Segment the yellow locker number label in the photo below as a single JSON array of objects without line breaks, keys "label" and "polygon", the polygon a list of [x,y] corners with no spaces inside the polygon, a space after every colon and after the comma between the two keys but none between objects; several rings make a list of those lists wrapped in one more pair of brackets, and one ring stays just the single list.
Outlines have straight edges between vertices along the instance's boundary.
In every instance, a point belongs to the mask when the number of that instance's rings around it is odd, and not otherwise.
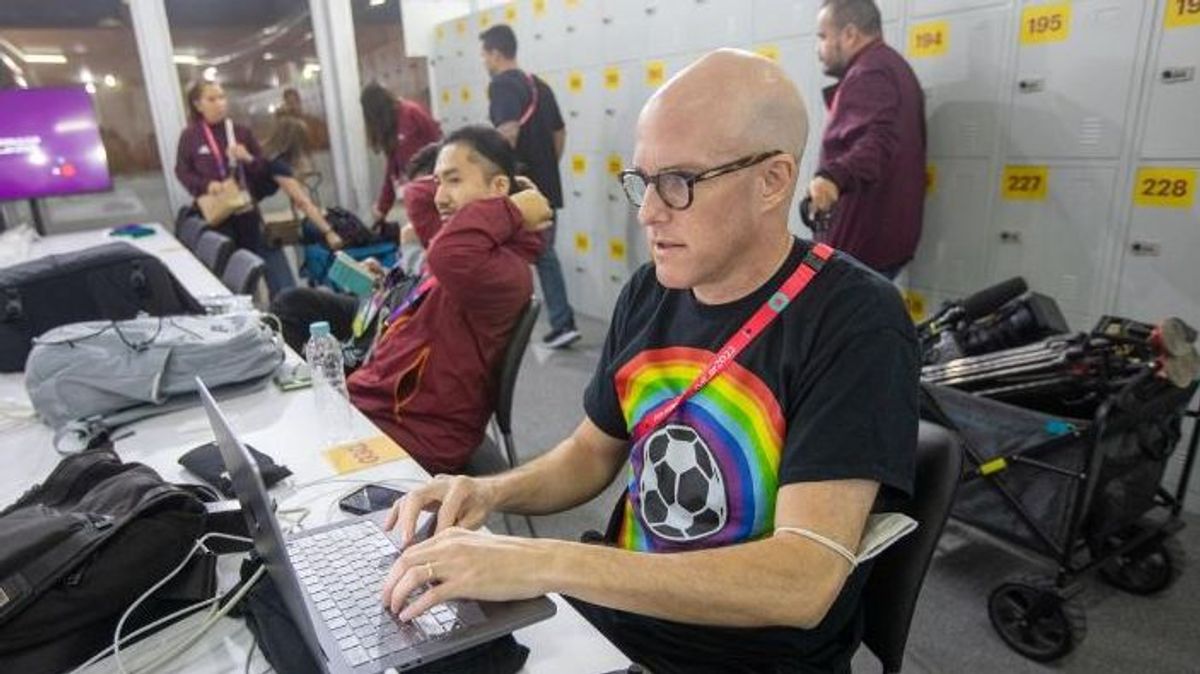
[{"label": "yellow locker number label", "polygon": [[447,89],[442,91],[441,100],[444,105],[450,105],[452,101],[452,96],[451,91]]},{"label": "yellow locker number label", "polygon": [[345,474],[409,456],[404,450],[387,436],[380,435],[362,440],[341,444],[328,449],[324,453],[326,460],[330,462],[337,474]]},{"label": "yellow locker number label", "polygon": [[626,254],[626,245],[624,240],[615,238],[609,240],[609,256],[612,260],[620,262],[625,260]]},{"label": "yellow locker number label", "polygon": [[1174,28],[1200,25],[1200,0],[1168,0],[1165,11],[1164,24],[1166,28]]},{"label": "yellow locker number label", "polygon": [[1009,200],[1036,201],[1046,201],[1048,190],[1048,166],[1027,166],[1009,165],[1004,168],[1002,179],[1002,197]]},{"label": "yellow locker number label", "polygon": [[946,53],[949,45],[949,21],[941,20],[917,24],[910,29],[908,54],[915,58],[937,57]]},{"label": "yellow locker number label", "polygon": [[575,71],[568,74],[567,87],[570,92],[574,94],[582,93],[584,86],[584,78],[582,72]]},{"label": "yellow locker number label", "polygon": [[581,254],[586,254],[590,248],[590,238],[587,233],[581,232],[575,233],[574,242],[575,250]]},{"label": "yellow locker number label", "polygon": [[484,11],[479,15],[478,20],[478,24],[480,28],[486,28],[490,26],[492,22],[491,15],[491,11]]},{"label": "yellow locker number label", "polygon": [[902,297],[911,320],[915,323],[924,319],[926,314],[926,301],[924,296],[920,293],[914,290],[903,290]]},{"label": "yellow locker number label", "polygon": [[465,35],[467,28],[467,24],[466,20],[460,19],[455,22],[455,30],[458,35]]},{"label": "yellow locker number label", "polygon": [[1071,6],[1068,2],[1060,4],[1027,6],[1023,11],[1022,15],[1020,41],[1021,45],[1044,44],[1065,41],[1069,36],[1071,20]]},{"label": "yellow locker number label", "polygon": [[768,59],[774,62],[778,62],[780,57],[779,48],[775,45],[761,45],[754,49],[755,53]]},{"label": "yellow locker number label", "polygon": [[607,172],[612,176],[616,176],[623,170],[623,160],[618,154],[612,154],[607,159]]},{"label": "yellow locker number label", "polygon": [[615,66],[610,66],[604,69],[604,87],[610,90],[615,90],[619,88],[621,84],[621,73],[619,68]]},{"label": "yellow locker number label", "polygon": [[546,0],[533,0],[532,5],[532,9],[535,17],[541,17],[545,16],[546,12]]},{"label": "yellow locker number label", "polygon": [[510,4],[505,7],[504,14],[506,22],[510,24],[515,23],[518,18],[517,8],[514,4]]},{"label": "yellow locker number label", "polygon": [[665,64],[661,61],[652,61],[646,64],[646,85],[657,88],[662,85],[665,79]]},{"label": "yellow locker number label", "polygon": [[469,103],[471,99],[471,91],[469,87],[463,86],[460,91],[460,100],[464,103]]},{"label": "yellow locker number label", "polygon": [[435,32],[436,38],[439,42],[440,41],[444,40],[445,36],[445,31],[444,26],[438,25]]},{"label": "yellow locker number label", "polygon": [[925,193],[927,197],[932,194],[936,188],[937,180],[937,170],[936,165],[930,164],[926,166],[925,175]]},{"label": "yellow locker number label", "polygon": [[587,161],[585,156],[580,154],[572,155],[571,166],[572,172],[576,175],[582,175],[586,174],[587,168]]},{"label": "yellow locker number label", "polygon": [[569,9],[574,9],[578,8],[579,4],[579,0],[565,0],[564,5]]},{"label": "yellow locker number label", "polygon": [[1135,205],[1151,207],[1189,208],[1195,203],[1197,179],[1197,169],[1190,169],[1143,167],[1137,171],[1133,197]]}]

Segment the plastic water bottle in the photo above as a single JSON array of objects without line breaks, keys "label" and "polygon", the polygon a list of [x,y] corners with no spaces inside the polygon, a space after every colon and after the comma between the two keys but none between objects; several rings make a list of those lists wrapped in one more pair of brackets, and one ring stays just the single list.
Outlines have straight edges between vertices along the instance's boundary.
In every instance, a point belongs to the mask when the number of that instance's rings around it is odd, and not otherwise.
[{"label": "plastic water bottle", "polygon": [[305,356],[311,371],[312,386],[317,410],[328,441],[334,444],[348,439],[352,419],[346,384],[341,343],[331,334],[329,323],[323,321],[310,324],[310,337],[305,347]]}]

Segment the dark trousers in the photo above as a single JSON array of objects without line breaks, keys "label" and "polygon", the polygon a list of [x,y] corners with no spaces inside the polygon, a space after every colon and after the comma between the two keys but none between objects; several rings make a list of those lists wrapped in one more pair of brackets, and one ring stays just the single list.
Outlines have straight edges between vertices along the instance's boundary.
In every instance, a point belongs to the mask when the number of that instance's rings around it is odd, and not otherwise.
[{"label": "dark trousers", "polygon": [[295,351],[303,356],[305,345],[309,337],[309,327],[312,322],[328,321],[332,333],[338,340],[345,340],[352,336],[352,324],[359,302],[354,296],[339,294],[324,290],[309,288],[294,288],[285,291],[273,299],[269,310],[280,319],[284,341]]}]

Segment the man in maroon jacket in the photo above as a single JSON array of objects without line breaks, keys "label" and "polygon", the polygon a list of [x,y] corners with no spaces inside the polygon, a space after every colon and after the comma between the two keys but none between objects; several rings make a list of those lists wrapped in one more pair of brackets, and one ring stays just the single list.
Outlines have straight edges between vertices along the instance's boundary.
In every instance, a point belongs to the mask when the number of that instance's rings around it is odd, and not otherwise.
[{"label": "man in maroon jacket", "polygon": [[840,80],[822,92],[830,114],[822,140],[818,170],[809,185],[810,214],[815,215],[815,238],[855,257],[887,277],[894,278],[914,254],[920,235],[924,201],[926,139],[923,96],[918,80],[902,56],[882,41],[880,13],[873,0],[825,0],[818,14],[818,55],[826,74]]},{"label": "man in maroon jacket", "polygon": [[[515,160],[511,148],[496,129],[471,125],[448,135],[439,153],[434,174],[438,186],[434,198],[441,224],[429,243],[426,258],[427,278],[431,278],[410,308],[402,311],[383,327],[371,358],[347,380],[352,403],[402,446],[431,473],[460,471],[481,441],[494,406],[495,374],[512,331],[533,292],[530,266],[542,249],[541,238],[525,224],[522,212],[508,196],[515,181]],[[418,230],[436,229],[436,223],[420,223]]]}]

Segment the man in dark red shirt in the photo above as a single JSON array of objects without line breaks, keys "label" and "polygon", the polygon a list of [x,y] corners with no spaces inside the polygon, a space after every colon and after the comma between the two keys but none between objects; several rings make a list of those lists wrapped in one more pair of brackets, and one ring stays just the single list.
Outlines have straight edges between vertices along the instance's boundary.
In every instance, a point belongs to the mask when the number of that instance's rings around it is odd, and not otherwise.
[{"label": "man in dark red shirt", "polygon": [[533,295],[532,275],[529,266],[541,251],[542,239],[526,225],[521,211],[508,196],[515,181],[515,157],[500,133],[488,127],[469,125],[449,135],[439,153],[434,173],[437,184],[434,200],[441,223],[420,223],[419,231],[437,230],[427,246],[426,271],[436,282],[411,306],[383,326],[371,358],[347,379],[351,402],[432,473],[460,471],[481,441],[494,406],[495,374],[514,326]]},{"label": "man in dark red shirt", "polygon": [[855,257],[887,277],[894,278],[914,254],[920,235],[924,201],[926,138],[923,95],[915,74],[901,55],[882,41],[880,12],[872,0],[825,0],[818,14],[818,54],[826,74],[840,80],[823,91],[830,115],[822,139],[818,169],[809,186],[810,214],[816,215],[815,238]]}]

